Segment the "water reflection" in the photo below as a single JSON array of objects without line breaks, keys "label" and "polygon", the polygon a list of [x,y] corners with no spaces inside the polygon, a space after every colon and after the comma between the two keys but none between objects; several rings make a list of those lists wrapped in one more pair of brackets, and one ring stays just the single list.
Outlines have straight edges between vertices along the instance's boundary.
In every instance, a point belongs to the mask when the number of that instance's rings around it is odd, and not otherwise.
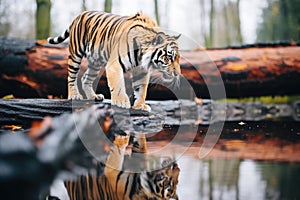
[{"label": "water reflection", "polygon": [[241,199],[249,200],[253,199],[257,200],[264,199],[300,199],[300,192],[297,188],[300,183],[300,177],[298,176],[300,172],[300,163],[285,163],[263,162],[259,162],[251,160],[227,159],[205,160],[197,160],[190,157],[181,157],[178,162],[181,169],[181,173],[179,179],[178,191],[179,199],[220,199],[224,200]]}]

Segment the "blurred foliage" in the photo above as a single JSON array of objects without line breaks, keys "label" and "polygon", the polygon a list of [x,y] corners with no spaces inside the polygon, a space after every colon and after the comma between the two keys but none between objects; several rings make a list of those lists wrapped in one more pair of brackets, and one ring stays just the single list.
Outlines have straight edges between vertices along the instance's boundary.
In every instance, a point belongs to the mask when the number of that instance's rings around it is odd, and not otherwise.
[{"label": "blurred foliage", "polygon": [[262,19],[263,19],[262,23],[259,26],[257,32],[257,41],[272,41],[293,40],[300,43],[300,4],[299,0],[268,0],[268,6],[263,9]]}]

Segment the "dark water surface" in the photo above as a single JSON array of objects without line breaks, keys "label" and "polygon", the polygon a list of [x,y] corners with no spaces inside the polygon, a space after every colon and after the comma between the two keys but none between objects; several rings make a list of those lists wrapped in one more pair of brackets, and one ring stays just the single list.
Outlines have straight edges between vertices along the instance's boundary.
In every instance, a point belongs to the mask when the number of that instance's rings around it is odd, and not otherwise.
[{"label": "dark water surface", "polygon": [[[178,126],[165,126],[163,130],[152,134],[147,134],[147,145],[150,153],[160,149],[160,148],[169,144],[174,145],[174,152],[184,147],[183,151],[183,155],[178,156],[177,161],[180,169],[179,182],[177,190],[180,199],[189,199],[193,200],[204,199],[214,199],[227,200],[238,199],[242,200],[287,199],[300,199],[300,123],[299,118],[300,114],[300,104],[271,106],[260,104],[231,104],[228,110],[226,121],[222,126],[221,133],[216,131],[209,135],[208,132],[212,117],[211,113],[217,110],[209,103],[203,104],[196,117],[202,117],[199,125],[190,125],[192,120],[186,122],[186,125],[181,126],[182,130],[178,132]],[[216,143],[209,144],[211,148],[206,156],[199,158],[199,150],[203,146],[205,139],[210,137],[213,138]],[[13,129],[22,129],[22,127],[14,126],[1,126],[0,133]],[[188,119],[198,119],[190,116],[186,114]],[[178,137],[176,142],[172,141],[175,136]],[[187,141],[191,141],[186,149]],[[214,123],[218,123],[216,116]],[[28,134],[28,129],[23,131]]]}]

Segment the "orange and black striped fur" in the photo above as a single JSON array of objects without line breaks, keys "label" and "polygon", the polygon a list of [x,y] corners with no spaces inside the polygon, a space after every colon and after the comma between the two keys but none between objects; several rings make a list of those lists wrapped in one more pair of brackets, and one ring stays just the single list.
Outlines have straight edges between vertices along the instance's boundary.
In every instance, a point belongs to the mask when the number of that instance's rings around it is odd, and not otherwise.
[{"label": "orange and black striped fur", "polygon": [[179,36],[176,37],[168,35],[160,31],[155,22],[147,16],[141,13],[130,16],[121,16],[108,13],[93,11],[89,11],[81,13],[63,34],[55,38],[48,38],[49,44],[57,44],[62,42],[69,37],[68,82],[68,99],[82,99],[83,95],[79,93],[77,83],[77,78],[82,58],[86,57],[88,61],[88,68],[81,79],[84,96],[88,99],[95,99],[102,100],[104,97],[100,94],[96,94],[92,87],[93,82],[96,78],[102,66],[106,65],[106,72],[111,95],[111,104],[126,108],[130,108],[130,104],[129,99],[126,93],[123,72],[132,71],[132,84],[135,98],[136,98],[132,108],[146,110],[150,111],[150,107],[145,104],[146,93],[149,81],[150,73],[154,70],[161,72],[161,81],[168,85],[178,84],[180,72],[179,57],[177,40]]},{"label": "orange and black striped fur", "polygon": [[[178,178],[180,170],[176,162],[169,158],[164,160],[159,169],[149,170],[147,162],[147,158],[141,155],[146,155],[146,137],[141,134],[133,146],[132,151],[137,154],[142,154],[137,156],[135,162],[132,157],[128,158],[131,165],[135,165],[135,171],[131,167],[129,172],[128,170],[129,166],[124,166],[124,162],[125,150],[128,144],[129,136],[116,136],[113,146],[105,164],[104,171],[104,176],[102,171],[95,174],[91,174],[84,176],[80,176],[77,180],[65,181],[65,186],[67,190],[70,200],[103,200],[107,199],[112,200],[157,200],[178,199],[176,192],[178,182]],[[138,169],[137,169],[136,165],[140,165],[144,161],[144,166]],[[142,168],[148,168],[148,170]]]}]

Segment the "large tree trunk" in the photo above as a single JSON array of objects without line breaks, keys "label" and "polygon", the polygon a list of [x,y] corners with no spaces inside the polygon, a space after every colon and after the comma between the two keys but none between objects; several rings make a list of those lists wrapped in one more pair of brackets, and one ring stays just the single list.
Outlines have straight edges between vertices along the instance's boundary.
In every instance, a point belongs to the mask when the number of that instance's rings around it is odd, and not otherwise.
[{"label": "large tree trunk", "polygon": [[[223,49],[217,49],[186,51],[181,52],[181,65],[183,77],[188,80],[192,88],[181,87],[180,92],[184,93],[183,97],[190,98],[195,91],[196,97],[207,98],[212,98],[208,90],[208,86],[212,88],[218,87],[224,84],[227,97],[244,97],[251,96],[300,94],[300,64],[299,60],[300,50],[299,46],[287,44],[265,45],[265,44],[238,47],[234,47]],[[0,38],[0,97],[5,95],[12,94],[16,97],[26,98],[53,97],[66,98],[67,94],[67,65],[68,49],[66,45],[53,46],[45,45],[39,45],[32,41],[14,39]],[[176,99],[174,93],[164,87],[151,85],[148,90],[147,99],[161,100],[166,99]],[[106,98],[110,98],[110,93],[107,84],[105,73],[99,80],[97,89],[99,93],[104,94]],[[87,66],[85,59],[82,64],[82,68],[81,73]],[[224,81],[220,82],[215,81],[221,76]],[[127,81],[129,76],[126,74]],[[225,97],[220,95],[221,98]]]}]

